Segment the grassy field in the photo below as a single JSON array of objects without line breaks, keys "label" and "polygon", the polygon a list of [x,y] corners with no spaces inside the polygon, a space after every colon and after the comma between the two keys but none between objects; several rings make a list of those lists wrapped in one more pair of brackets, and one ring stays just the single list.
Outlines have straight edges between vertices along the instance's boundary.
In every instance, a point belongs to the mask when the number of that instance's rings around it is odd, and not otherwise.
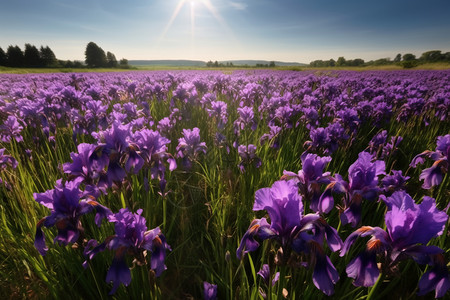
[{"label": "grassy field", "polygon": [[[96,147],[85,164],[96,155],[106,152],[117,165],[105,165],[101,172],[107,173],[115,167],[124,171],[124,178],[113,178],[103,193],[88,196],[117,213],[125,207],[135,212],[142,208],[148,229],[159,227],[171,248],[165,260],[167,269],[157,278],[150,263],[142,264],[134,247],[125,252],[132,279],[128,286],[121,285],[112,297],[116,299],[202,299],[204,280],[217,285],[219,299],[262,299],[261,291],[273,300],[287,293],[287,299],[328,299],[315,285],[313,268],[317,263],[315,254],[329,256],[340,277],[334,287],[333,299],[417,299],[419,278],[432,267],[420,265],[410,258],[383,269],[383,277],[372,287],[356,287],[345,269],[351,261],[365,247],[368,237],[361,238],[343,258],[326,243],[311,242],[312,247],[298,253],[282,245],[281,239],[258,240],[260,245],[241,259],[237,259],[236,252],[253,219],[268,217],[267,210],[254,211],[255,192],[270,187],[283,176],[283,170],[297,172],[303,168],[301,156],[304,151],[332,158],[324,168],[334,180],[339,173],[346,182],[360,152],[368,151],[372,137],[385,130],[388,138],[401,136],[403,140],[384,156],[380,145],[374,151],[373,160],[384,161],[386,175],[397,169],[410,178],[402,187],[419,205],[427,195],[436,199],[437,209],[444,211],[449,202],[449,175],[444,173],[441,183],[429,189],[422,188],[421,172],[434,164],[430,157],[416,168],[409,167],[413,157],[426,150],[436,151],[436,138],[450,133],[448,116],[441,119],[438,114],[446,109],[438,106],[448,84],[448,73],[392,72],[316,72],[293,72],[278,70],[246,70],[223,76],[231,69],[202,71],[164,72],[133,72],[124,76],[84,69],[85,74],[61,74],[4,78],[0,91],[2,123],[14,116],[23,128],[10,131],[11,138],[7,142],[3,126],[1,148],[19,162],[15,169],[5,158],[0,173],[3,183],[0,188],[0,299],[107,299],[113,285],[104,280],[116,252],[108,250],[100,253],[83,268],[86,257],[83,252],[88,240],[106,241],[117,232],[113,222],[103,221],[101,228],[95,225],[93,212],[80,217],[80,239],[62,246],[53,242],[64,222],[43,229],[49,250],[45,256],[40,255],[34,244],[37,225],[54,210],[35,202],[36,194],[53,190],[58,179],[71,183],[74,175],[64,172],[64,163],[75,163],[78,144],[87,143]],[[345,194],[333,190],[335,204],[329,213],[320,212],[321,220],[336,229],[342,241],[362,225],[387,228],[384,220],[387,207],[380,199],[362,200],[361,221],[356,228],[341,223]],[[137,172],[126,167],[129,159],[145,152],[136,133],[145,129],[157,131],[170,141],[165,149],[149,157],[153,160]],[[200,139],[195,143],[205,142],[207,150],[188,157],[192,165],[188,166],[180,152],[184,129],[200,129]],[[441,247],[446,264],[450,257],[450,241],[447,222],[442,235],[433,237],[427,244]],[[166,157],[159,163],[165,167],[162,174],[152,177],[160,153],[166,153],[177,160],[177,168],[171,171]],[[318,128],[327,128],[331,124],[343,129],[330,128],[330,141],[322,144],[311,137]],[[257,274],[268,263],[272,274],[280,272],[279,280],[274,286]],[[317,214],[311,207],[311,191],[301,193],[305,214]],[[373,101],[391,104],[390,109],[378,111],[376,104],[369,109],[360,103]],[[381,180],[385,175],[380,175],[375,181],[377,195],[391,196],[392,191],[382,189]],[[105,142],[105,138],[113,136],[112,128],[121,122],[119,137],[112,142]],[[256,145],[256,157],[244,152],[238,146]],[[264,143],[260,141],[275,125],[281,129]],[[213,104],[226,103],[225,115],[215,112]],[[279,259],[282,249],[291,251],[285,261]],[[317,182],[312,185],[324,192],[328,185]],[[307,112],[310,107],[317,107],[317,118]],[[79,188],[85,193],[90,182],[83,181]],[[253,112],[253,117],[245,116],[243,106]],[[172,128],[163,127],[165,118],[170,119]],[[378,263],[382,266],[385,258],[380,251]],[[317,229],[305,228],[302,233],[311,234]],[[166,180],[165,190],[161,190],[161,176]],[[433,290],[421,298],[428,299],[434,295]],[[98,177],[87,177],[99,186]],[[91,132],[100,132],[98,139]],[[13,138],[19,133],[23,140]],[[3,70],[9,72],[30,70]]]},{"label": "grassy field", "polygon": [[[17,74],[40,73],[69,73],[76,72],[74,73],[105,72],[120,72],[137,70],[142,71],[180,70],[221,70],[227,73],[244,69],[260,69],[253,67],[248,67],[244,68],[240,67],[220,68],[196,67],[184,67],[150,66],[133,66],[129,69],[123,69],[119,68],[115,69],[107,68],[95,68],[97,69],[82,68],[12,68],[0,66],[0,74]],[[385,66],[374,66],[352,67],[335,67],[323,68],[301,67],[289,66],[272,68],[276,70],[307,71],[314,70],[341,70],[360,71],[383,70],[389,71],[404,70],[400,65],[387,65]],[[450,69],[450,64],[440,63],[426,63],[428,64],[423,64],[411,69],[414,70],[445,70]]]}]

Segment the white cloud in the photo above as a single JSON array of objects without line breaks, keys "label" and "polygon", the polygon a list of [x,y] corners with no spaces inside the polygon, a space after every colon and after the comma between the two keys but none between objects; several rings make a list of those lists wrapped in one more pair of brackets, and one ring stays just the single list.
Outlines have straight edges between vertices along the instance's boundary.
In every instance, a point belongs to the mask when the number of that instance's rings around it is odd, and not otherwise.
[{"label": "white cloud", "polygon": [[248,5],[244,3],[240,2],[230,2],[230,5],[234,8],[238,10],[244,10],[246,9]]}]

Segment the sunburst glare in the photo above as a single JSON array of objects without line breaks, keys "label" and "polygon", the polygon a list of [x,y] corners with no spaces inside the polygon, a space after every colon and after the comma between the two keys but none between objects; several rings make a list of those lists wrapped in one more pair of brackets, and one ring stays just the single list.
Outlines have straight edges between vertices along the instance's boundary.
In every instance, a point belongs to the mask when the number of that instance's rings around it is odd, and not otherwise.
[{"label": "sunburst glare", "polygon": [[191,54],[194,54],[195,50],[195,28],[196,10],[201,7],[205,7],[214,18],[227,33],[230,38],[235,41],[236,40],[230,28],[224,19],[219,13],[215,6],[211,2],[210,0],[179,0],[175,7],[173,12],[167,24],[164,28],[158,40],[158,45],[162,42],[173,24],[175,20],[178,16],[182,8],[186,5],[190,5],[190,40]]}]

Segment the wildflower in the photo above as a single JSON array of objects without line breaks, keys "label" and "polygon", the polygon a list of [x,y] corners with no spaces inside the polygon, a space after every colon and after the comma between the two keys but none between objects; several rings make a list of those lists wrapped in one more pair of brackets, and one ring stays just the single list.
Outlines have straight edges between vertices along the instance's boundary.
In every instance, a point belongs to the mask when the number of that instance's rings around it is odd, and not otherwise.
[{"label": "wildflower", "polygon": [[331,191],[333,191],[344,194],[342,212],[340,216],[341,217],[341,221],[344,225],[349,223],[354,227],[360,222],[361,216],[361,204],[363,199],[371,200],[371,201],[375,200],[378,194],[381,190],[378,186],[378,176],[384,174],[385,174],[385,165],[384,161],[377,160],[373,161],[373,156],[367,152],[359,153],[358,158],[348,169],[348,176],[349,182],[346,182],[339,174],[335,174],[334,177],[330,177],[331,182],[320,197],[319,202],[323,203],[327,203],[326,206],[332,206],[334,202]]},{"label": "wildflower", "polygon": [[178,157],[183,158],[183,162],[187,168],[191,167],[192,161],[197,159],[198,156],[202,151],[205,155],[207,147],[205,142],[200,142],[200,129],[196,127],[192,129],[183,129],[183,137],[179,139],[179,143],[176,148]]},{"label": "wildflower", "polygon": [[111,215],[111,211],[106,207],[101,205],[89,195],[85,195],[79,188],[80,181],[71,181],[67,182],[63,185],[61,180],[57,180],[54,190],[49,190],[43,193],[36,193],[33,195],[36,201],[51,210],[51,214],[38,222],[36,230],[35,242],[35,246],[41,255],[45,255],[48,249],[45,244],[45,239],[42,230],[43,226],[48,228],[56,226],[58,233],[53,242],[63,245],[76,242],[83,230],[80,217],[96,209],[95,224],[100,227],[102,219]]},{"label": "wildflower", "polygon": [[261,276],[267,286],[268,286],[270,283],[273,287],[278,280],[279,280],[280,274],[279,272],[276,272],[273,279],[271,281],[271,278],[270,269],[268,264],[263,264],[262,268],[261,269],[257,274]]},{"label": "wildflower", "polygon": [[[422,294],[434,288],[439,295],[450,287],[448,283],[448,272],[443,270],[442,263],[436,262],[436,258],[440,256],[443,251],[437,246],[425,246],[432,238],[442,234],[448,219],[447,213],[437,210],[434,198],[425,196],[421,204],[415,204],[413,199],[405,191],[398,191],[385,199],[388,210],[385,216],[386,231],[378,227],[363,226],[348,236],[341,251],[341,256],[345,255],[357,238],[371,236],[365,249],[355,258],[349,264],[346,269],[348,276],[355,279],[353,284],[357,286],[372,286],[379,277],[380,271],[377,266],[377,257],[381,256],[383,272],[391,273],[399,261],[409,258],[413,259],[420,264],[428,264],[432,266],[432,271],[425,273],[422,278],[419,285]],[[437,281],[443,280],[442,284],[438,286]]]},{"label": "wildflower", "polygon": [[294,178],[298,183],[301,195],[306,199],[310,201],[310,207],[312,211],[323,213],[329,213],[333,207],[330,202],[320,201],[320,197],[321,193],[320,188],[320,184],[326,184],[330,183],[329,177],[330,173],[328,172],[323,173],[323,170],[327,164],[332,160],[330,156],[321,157],[315,154],[305,153],[301,156],[302,164],[302,170],[298,171],[298,175],[292,172],[286,171],[283,172],[285,178]]},{"label": "wildflower", "polygon": [[[108,271],[106,277],[106,282],[113,282],[113,286],[110,295],[115,293],[120,284],[127,286],[131,281],[131,275],[130,270],[126,263],[125,258],[126,254],[134,255],[135,261],[140,265],[147,264],[146,257],[147,252],[151,252],[150,261],[150,268],[154,271],[156,276],[159,277],[166,268],[165,263],[166,252],[171,250],[159,228],[159,227],[147,231],[146,221],[142,215],[142,209],[140,209],[134,214],[126,208],[122,208],[118,213],[109,215],[107,220],[115,224],[115,235],[108,237],[102,244],[98,244],[96,240],[90,240],[84,252],[85,256],[89,259],[93,259],[95,255],[107,248],[114,251],[114,257],[111,266]],[[85,261],[84,266],[88,266]]]},{"label": "wildflower", "polygon": [[338,281],[339,277],[337,272],[329,259],[325,254],[322,245],[326,239],[329,247],[332,251],[336,251],[341,248],[342,242],[335,229],[329,226],[326,221],[316,214],[303,215],[303,206],[302,199],[298,192],[298,186],[294,180],[288,181],[277,181],[269,188],[264,188],[256,191],[255,196],[254,211],[265,210],[269,213],[271,224],[264,218],[253,220],[243,237],[236,253],[238,258],[241,259],[243,254],[256,250],[259,246],[258,240],[274,239],[281,244],[281,252],[283,254],[279,263],[283,264],[287,263],[290,258],[291,250],[297,253],[302,253],[309,254],[313,262],[312,264],[314,268],[313,277],[313,284],[328,296],[334,293],[334,289],[333,285]]},{"label": "wildflower", "polygon": [[436,151],[427,150],[418,155],[414,157],[410,165],[410,166],[415,168],[417,165],[424,162],[424,157],[429,157],[434,161],[433,165],[429,168],[424,169],[420,175],[419,178],[424,181],[422,188],[429,189],[434,186],[438,185],[443,181],[443,176],[447,173],[449,168],[450,146],[450,134],[446,134],[448,135],[438,137]]},{"label": "wildflower", "polygon": [[217,285],[209,283],[205,281],[206,282],[203,282],[204,295],[204,299],[207,300],[213,300],[217,299]]},{"label": "wildflower", "polygon": [[249,146],[241,145],[239,145],[238,149],[238,153],[241,159],[241,160],[238,166],[239,166],[241,173],[245,173],[245,165],[249,165],[253,163],[253,165],[257,168],[259,168],[262,164],[262,163],[261,159],[256,156],[256,146],[252,144],[247,145]]},{"label": "wildflower", "polygon": [[22,142],[23,138],[20,134],[23,128],[20,124],[15,116],[10,115],[5,121],[4,124],[0,126],[0,133],[1,141],[6,142],[10,142],[11,138],[13,138],[18,142]]}]

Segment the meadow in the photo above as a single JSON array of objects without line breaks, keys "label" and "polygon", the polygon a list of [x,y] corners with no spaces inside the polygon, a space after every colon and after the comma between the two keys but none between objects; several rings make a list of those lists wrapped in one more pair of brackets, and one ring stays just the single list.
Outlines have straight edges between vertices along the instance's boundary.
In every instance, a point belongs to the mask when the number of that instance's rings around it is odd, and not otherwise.
[{"label": "meadow", "polygon": [[203,299],[429,299],[449,296],[450,237],[448,233],[450,130],[450,70],[297,71],[249,70],[191,70],[24,74],[0,74],[0,255],[0,298],[5,299],[106,299]]}]

